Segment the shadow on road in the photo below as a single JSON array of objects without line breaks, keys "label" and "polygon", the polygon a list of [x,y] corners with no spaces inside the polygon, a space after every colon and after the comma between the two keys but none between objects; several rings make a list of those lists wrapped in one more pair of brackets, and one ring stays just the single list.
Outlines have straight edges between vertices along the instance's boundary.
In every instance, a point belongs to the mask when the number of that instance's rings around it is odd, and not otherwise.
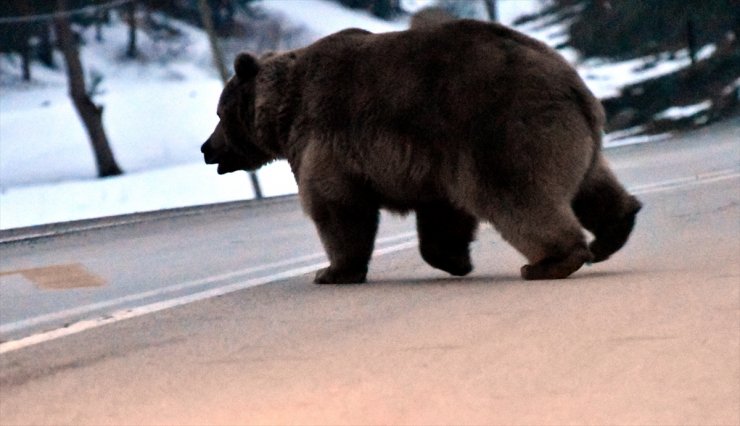
[{"label": "shadow on road", "polygon": [[[584,269],[565,279],[561,280],[552,280],[530,281],[523,280],[518,274],[490,274],[472,275],[464,277],[416,277],[406,278],[400,277],[396,279],[386,278],[377,279],[369,278],[368,282],[358,285],[365,286],[405,286],[409,285],[418,286],[444,286],[453,285],[468,286],[472,285],[511,284],[530,285],[545,284],[549,285],[562,284],[567,284],[577,282],[582,283],[582,281],[624,276],[625,278],[642,272],[634,270],[617,270],[601,271]],[[338,288],[345,285],[337,285]]]}]

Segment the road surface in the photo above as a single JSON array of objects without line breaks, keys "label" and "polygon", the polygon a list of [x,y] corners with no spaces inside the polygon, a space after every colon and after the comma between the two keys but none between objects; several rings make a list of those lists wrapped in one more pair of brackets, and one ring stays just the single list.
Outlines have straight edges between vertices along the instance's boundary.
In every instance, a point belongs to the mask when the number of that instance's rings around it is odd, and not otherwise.
[{"label": "road surface", "polygon": [[[616,148],[607,153],[619,176],[645,202],[632,241],[609,261],[582,269],[565,281],[523,282],[517,274],[523,259],[486,226],[472,249],[476,269],[469,277],[454,279],[425,265],[416,252],[413,218],[384,217],[367,285],[319,286],[311,284],[313,272],[325,263],[315,232],[292,196],[264,204],[244,203],[27,230],[0,235],[0,322],[0,424],[708,424],[740,425],[740,120],[736,119],[661,142]],[[33,232],[49,235],[28,239]]]}]

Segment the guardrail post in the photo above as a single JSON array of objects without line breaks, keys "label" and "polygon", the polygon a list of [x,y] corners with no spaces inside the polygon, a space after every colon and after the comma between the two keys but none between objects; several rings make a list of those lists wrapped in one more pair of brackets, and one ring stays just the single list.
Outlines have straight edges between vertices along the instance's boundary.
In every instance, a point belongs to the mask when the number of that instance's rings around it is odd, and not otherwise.
[{"label": "guardrail post", "polygon": [[252,185],[254,191],[255,199],[262,199],[263,197],[262,191],[260,185],[256,172],[248,172]]}]

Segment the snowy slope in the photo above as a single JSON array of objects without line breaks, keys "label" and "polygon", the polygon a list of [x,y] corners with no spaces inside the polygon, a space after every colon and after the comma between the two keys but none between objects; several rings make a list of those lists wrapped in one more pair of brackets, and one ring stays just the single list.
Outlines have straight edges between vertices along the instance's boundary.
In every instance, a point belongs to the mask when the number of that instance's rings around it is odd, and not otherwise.
[{"label": "snowy slope", "polygon": [[[176,24],[186,37],[176,51],[140,32],[138,36],[143,59],[127,63],[121,61],[126,44],[126,27],[120,22],[104,29],[105,45],[95,44],[90,30],[84,36],[89,43],[80,50],[86,70],[103,75],[102,93],[94,99],[105,107],[104,124],[116,158],[126,174],[119,177],[97,180],[93,156],[84,130],[67,96],[65,75],[36,65],[33,69],[34,83],[19,83],[18,66],[3,56],[0,65],[0,229],[127,213],[251,198],[253,194],[246,172],[217,176],[214,166],[203,165],[199,148],[218,121],[214,111],[222,86],[211,66],[207,40],[201,32],[184,24]],[[264,2],[269,13],[281,13],[288,19],[304,22],[314,39],[352,25],[377,32],[403,29],[403,24],[390,24],[366,14],[349,11],[335,4],[319,0],[293,1]],[[275,163],[258,172],[265,196],[296,193],[297,187],[286,163]]]},{"label": "snowy slope", "polygon": [[350,27],[361,28],[373,32],[385,32],[402,30],[407,28],[407,22],[399,22],[393,23],[379,19],[366,12],[347,9],[323,0],[271,0],[262,3],[263,9],[269,13],[279,15],[291,22],[298,22],[305,26],[315,39],[319,38]]}]

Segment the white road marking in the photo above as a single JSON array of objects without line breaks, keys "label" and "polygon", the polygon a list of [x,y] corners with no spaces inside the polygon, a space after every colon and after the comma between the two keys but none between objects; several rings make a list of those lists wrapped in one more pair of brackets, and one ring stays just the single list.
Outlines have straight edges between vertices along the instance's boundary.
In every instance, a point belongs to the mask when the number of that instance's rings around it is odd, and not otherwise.
[{"label": "white road marking", "polygon": [[[23,348],[75,334],[94,328],[128,319],[137,317],[199,301],[231,293],[245,289],[310,273],[326,267],[330,264],[327,261],[291,269],[273,274],[223,286],[183,296],[128,309],[119,310],[101,317],[76,322],[65,327],[35,334],[16,340],[0,343],[0,354],[15,351]],[[372,255],[380,256],[415,247],[419,244],[415,240],[401,243],[375,250]],[[401,235],[393,237],[397,240]]]},{"label": "white road marking", "polygon": [[[142,292],[76,307],[0,325],[0,334],[13,332],[46,323],[82,315],[102,309],[121,305],[128,303],[210,284],[230,279],[242,279],[253,273],[288,266],[294,266],[312,260],[325,259],[326,255],[322,252],[278,261],[227,273],[221,274]],[[388,237],[380,238],[376,242],[380,244],[415,237],[416,232],[409,232]]]},{"label": "white road marking", "polygon": [[[276,273],[202,291],[187,295],[128,309],[119,310],[105,316],[76,322],[65,327],[35,334],[16,340],[0,343],[0,354],[10,352],[105,325],[226,294],[253,287],[310,273],[329,265],[325,261]],[[251,273],[277,268],[283,266],[294,266],[299,263],[324,257],[323,252],[271,263],[179,284],[160,289],[136,294],[15,322],[0,326],[0,332],[16,331],[35,325],[72,316],[86,313],[103,308],[173,292],[189,288],[234,278]],[[695,176],[668,180],[629,188],[630,192],[637,195],[667,191],[689,186],[739,178],[740,174],[736,169],[727,169]],[[381,256],[415,247],[419,244],[415,239],[387,247],[377,249],[373,252],[373,256]],[[378,243],[390,242],[415,237],[415,231],[379,239]]]},{"label": "white road marking", "polygon": [[740,177],[740,173],[735,169],[724,169],[718,171],[687,177],[672,179],[651,184],[635,186],[629,189],[630,192],[636,195],[667,191],[682,187],[711,183],[724,180],[733,179]]}]

